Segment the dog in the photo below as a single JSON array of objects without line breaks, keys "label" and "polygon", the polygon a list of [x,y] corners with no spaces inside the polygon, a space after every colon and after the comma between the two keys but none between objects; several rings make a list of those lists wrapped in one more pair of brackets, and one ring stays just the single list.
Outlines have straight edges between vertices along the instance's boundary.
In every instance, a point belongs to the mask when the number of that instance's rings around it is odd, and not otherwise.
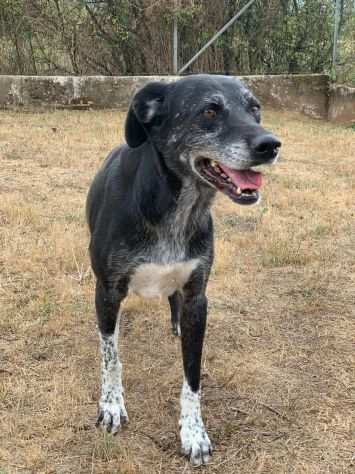
[{"label": "dog", "polygon": [[173,83],[151,82],[138,91],[131,102],[125,124],[126,144],[116,148],[109,154],[93,181],[87,197],[87,219],[91,237],[89,248],[92,267],[96,278],[95,302],[101,351],[101,397],[99,403],[97,425],[114,434],[128,421],[123,395],[122,368],[118,355],[119,312],[122,302],[130,291],[147,298],[164,296],[169,299],[173,334],[181,336],[184,375],[180,400],[181,408],[179,423],[182,453],[195,465],[206,464],[212,452],[212,447],[201,416],[200,397],[200,379],[201,359],[207,314],[206,288],[213,260],[213,226],[210,209],[216,191],[222,192],[239,205],[250,205],[259,202],[262,174],[253,168],[261,165],[274,163],[278,158],[281,142],[260,125],[260,104],[247,87],[239,80],[229,76],[194,75],[185,77]]}]

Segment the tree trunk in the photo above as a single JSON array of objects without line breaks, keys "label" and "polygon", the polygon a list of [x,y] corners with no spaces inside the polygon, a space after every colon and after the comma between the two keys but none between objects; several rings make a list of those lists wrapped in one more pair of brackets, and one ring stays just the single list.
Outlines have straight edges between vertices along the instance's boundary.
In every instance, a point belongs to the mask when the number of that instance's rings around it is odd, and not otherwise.
[{"label": "tree trunk", "polygon": [[[236,64],[234,46],[233,48],[234,31],[235,25],[233,24],[223,33],[222,38],[223,57],[224,69],[224,74],[233,74],[236,69]],[[237,5],[238,1],[234,0],[224,0],[224,24],[228,22],[237,12]]]}]

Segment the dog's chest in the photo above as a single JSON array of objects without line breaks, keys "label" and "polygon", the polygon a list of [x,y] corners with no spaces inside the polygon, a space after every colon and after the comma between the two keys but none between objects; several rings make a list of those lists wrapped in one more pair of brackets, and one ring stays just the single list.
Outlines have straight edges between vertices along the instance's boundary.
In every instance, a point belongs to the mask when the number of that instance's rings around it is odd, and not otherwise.
[{"label": "dog's chest", "polygon": [[191,186],[187,183],[185,191],[180,194],[176,212],[172,214],[166,222],[163,230],[158,233],[158,238],[155,244],[148,250],[149,254],[148,261],[139,265],[135,270],[130,280],[129,290],[145,298],[166,297],[171,295],[176,291],[182,289],[189,279],[191,274],[199,264],[199,259],[186,259],[186,252],[185,231],[192,206],[196,200],[191,194]]},{"label": "dog's chest", "polygon": [[171,295],[177,290],[181,290],[198,264],[200,259],[191,259],[186,261],[166,264],[146,263],[137,267],[130,280],[129,289],[134,293],[146,298],[167,297]]}]

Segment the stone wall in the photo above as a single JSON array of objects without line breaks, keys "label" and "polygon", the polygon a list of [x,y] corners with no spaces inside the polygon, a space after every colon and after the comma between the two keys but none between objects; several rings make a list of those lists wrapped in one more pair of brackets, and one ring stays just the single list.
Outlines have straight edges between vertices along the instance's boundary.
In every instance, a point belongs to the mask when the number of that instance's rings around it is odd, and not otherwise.
[{"label": "stone wall", "polygon": [[355,89],[347,86],[332,85],[330,88],[329,102],[328,113],[328,118],[330,121],[347,124],[355,124]]},{"label": "stone wall", "polygon": [[[178,77],[170,76],[122,76],[118,77],[104,76],[0,76],[0,108],[83,108],[127,108],[131,97],[136,91],[146,83],[153,80],[174,81]],[[351,107],[344,98],[343,93],[332,93],[329,100],[329,78],[325,75],[272,75],[270,76],[249,76],[241,77],[261,101],[263,105],[284,109],[295,110],[316,118],[336,120],[346,117],[346,121],[354,119],[354,105],[351,114]],[[332,112],[328,111],[330,102],[332,106]],[[350,98],[354,102],[354,94]],[[347,112],[339,112],[346,108]],[[337,105],[340,100],[343,105]]]},{"label": "stone wall", "polygon": [[281,109],[298,111],[312,117],[316,118],[327,119],[328,101],[329,79],[327,75],[271,75],[269,76],[246,76],[243,79],[263,104]]}]

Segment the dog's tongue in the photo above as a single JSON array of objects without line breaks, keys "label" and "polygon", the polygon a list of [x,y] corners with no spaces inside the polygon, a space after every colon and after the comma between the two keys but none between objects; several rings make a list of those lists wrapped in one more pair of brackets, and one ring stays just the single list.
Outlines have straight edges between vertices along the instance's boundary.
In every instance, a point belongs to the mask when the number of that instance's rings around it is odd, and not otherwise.
[{"label": "dog's tongue", "polygon": [[262,184],[262,175],[260,172],[256,172],[252,170],[237,170],[231,169],[221,164],[219,164],[220,167],[228,177],[232,180],[233,184],[241,188],[241,190],[249,189],[252,190],[256,190],[260,188]]}]

